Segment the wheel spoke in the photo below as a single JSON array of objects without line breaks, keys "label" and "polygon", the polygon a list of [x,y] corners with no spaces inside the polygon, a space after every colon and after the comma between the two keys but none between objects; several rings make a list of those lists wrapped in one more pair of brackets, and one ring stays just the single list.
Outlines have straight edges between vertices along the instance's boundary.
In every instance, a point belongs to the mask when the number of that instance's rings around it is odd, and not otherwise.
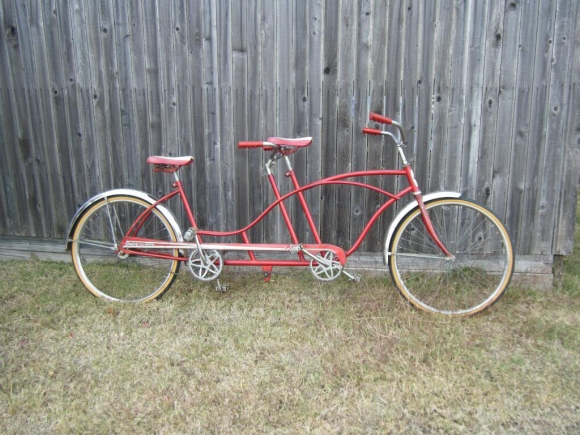
[{"label": "wheel spoke", "polygon": [[469,315],[479,312],[493,304],[505,290],[513,271],[513,254],[509,237],[505,229],[488,209],[470,201],[461,199],[441,199],[427,204],[428,213],[437,234],[441,241],[454,256],[449,258],[439,255],[440,251],[426,230],[419,210],[413,212],[405,218],[395,232],[390,253],[389,265],[394,281],[403,295],[414,305],[424,310],[451,315]]},{"label": "wheel spoke", "polygon": [[[87,289],[96,296],[113,301],[137,302],[150,300],[160,296],[172,285],[181,262],[147,256],[119,254],[116,245],[123,239],[124,229],[128,229],[136,218],[148,208],[149,204],[139,198],[125,195],[109,197],[105,200],[92,204],[81,218],[73,234],[72,249],[73,264],[79,277]],[[174,229],[158,209],[153,209],[135,236],[146,238],[155,238],[165,241],[177,241]],[[176,249],[158,251],[176,257],[180,254]],[[141,249],[140,252],[146,254],[147,250]]]}]

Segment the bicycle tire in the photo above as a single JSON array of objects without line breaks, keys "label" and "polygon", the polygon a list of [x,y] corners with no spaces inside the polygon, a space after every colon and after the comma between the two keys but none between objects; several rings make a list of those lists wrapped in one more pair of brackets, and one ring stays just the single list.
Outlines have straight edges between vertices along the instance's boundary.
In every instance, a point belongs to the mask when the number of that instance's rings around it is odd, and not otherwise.
[{"label": "bicycle tire", "polygon": [[[73,238],[71,246],[71,253],[75,271],[86,288],[95,296],[114,302],[145,302],[158,298],[169,289],[175,280],[180,267],[180,261],[163,259],[136,255],[125,255],[118,253],[117,246],[134,221],[150,204],[137,197],[122,195],[106,198],[90,206],[80,218],[73,232]],[[155,207],[138,230],[135,236],[177,242],[176,232],[165,216]],[[178,249],[168,249],[154,252],[179,256]]]},{"label": "bicycle tire", "polygon": [[512,277],[515,260],[512,244],[505,226],[488,208],[468,199],[444,198],[428,202],[425,206],[438,236],[445,246],[455,257],[447,258],[436,245],[424,226],[420,209],[413,209],[402,220],[394,232],[387,255],[392,279],[404,298],[417,308],[425,311],[452,316],[469,316],[482,312],[494,304],[503,295]]}]

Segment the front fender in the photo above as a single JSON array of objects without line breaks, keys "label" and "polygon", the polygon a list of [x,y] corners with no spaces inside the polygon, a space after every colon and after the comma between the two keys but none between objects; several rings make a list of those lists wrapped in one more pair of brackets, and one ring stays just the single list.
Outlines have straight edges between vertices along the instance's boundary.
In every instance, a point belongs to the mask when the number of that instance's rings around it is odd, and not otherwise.
[{"label": "front fender", "polygon": [[[72,236],[79,219],[88,208],[95,203],[110,197],[123,195],[136,197],[145,201],[150,204],[154,204],[157,200],[148,193],[131,189],[113,189],[96,195],[88,200],[78,209],[70,223],[68,228],[67,235],[66,250],[70,251],[71,248]],[[163,214],[175,231],[177,239],[180,243],[183,239],[179,225],[172,212],[162,205],[157,205],[157,209]]]},{"label": "front fender", "polygon": [[[406,205],[397,215],[389,227],[384,243],[384,247],[383,251],[384,255],[384,262],[386,266],[388,264],[389,250],[391,239],[397,227],[404,217],[413,210],[418,207],[417,201],[413,199],[413,201]],[[430,201],[443,198],[461,198],[461,192],[447,191],[442,191],[440,192],[435,192],[424,195],[422,197],[425,204]]]}]

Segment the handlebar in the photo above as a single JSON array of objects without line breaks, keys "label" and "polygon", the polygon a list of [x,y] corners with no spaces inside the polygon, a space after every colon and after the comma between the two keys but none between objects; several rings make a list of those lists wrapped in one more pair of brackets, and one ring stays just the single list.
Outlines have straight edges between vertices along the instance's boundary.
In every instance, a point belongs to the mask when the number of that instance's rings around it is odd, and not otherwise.
[{"label": "handlebar", "polygon": [[[370,112],[369,116],[369,120],[384,124],[392,125],[399,130],[402,143],[405,145],[407,144],[406,134],[402,126],[397,122],[389,118],[382,115]],[[368,128],[364,127],[362,131],[366,134],[379,135],[389,135],[397,141],[395,136],[388,132],[384,132],[380,130]]]},{"label": "handlebar", "polygon": [[366,127],[362,129],[362,132],[366,134],[377,135],[381,135],[384,133],[380,130],[375,129],[367,128]]},{"label": "handlebar", "polygon": [[374,113],[370,113],[369,116],[369,120],[374,121],[385,124],[391,125],[393,122],[393,120],[387,117]]},{"label": "handlebar", "polygon": [[245,148],[259,148],[263,147],[263,142],[261,141],[243,141],[238,143],[238,146],[240,149]]},{"label": "handlebar", "polygon": [[275,148],[273,144],[269,142],[257,141],[242,141],[238,143],[238,147],[241,149],[248,148],[261,148],[265,151],[269,151]]}]

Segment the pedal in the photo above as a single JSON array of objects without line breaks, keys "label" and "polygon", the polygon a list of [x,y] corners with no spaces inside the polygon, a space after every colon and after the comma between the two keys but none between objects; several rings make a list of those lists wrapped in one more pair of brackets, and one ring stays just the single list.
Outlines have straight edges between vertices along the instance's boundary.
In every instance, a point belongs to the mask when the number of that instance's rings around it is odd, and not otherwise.
[{"label": "pedal", "polygon": [[225,293],[227,290],[228,284],[221,284],[219,280],[220,279],[216,279],[216,284],[215,291]]},{"label": "pedal", "polygon": [[346,276],[351,280],[357,282],[357,283],[361,281],[361,275],[357,274],[353,272],[347,272],[347,271],[343,269],[342,273]]}]

